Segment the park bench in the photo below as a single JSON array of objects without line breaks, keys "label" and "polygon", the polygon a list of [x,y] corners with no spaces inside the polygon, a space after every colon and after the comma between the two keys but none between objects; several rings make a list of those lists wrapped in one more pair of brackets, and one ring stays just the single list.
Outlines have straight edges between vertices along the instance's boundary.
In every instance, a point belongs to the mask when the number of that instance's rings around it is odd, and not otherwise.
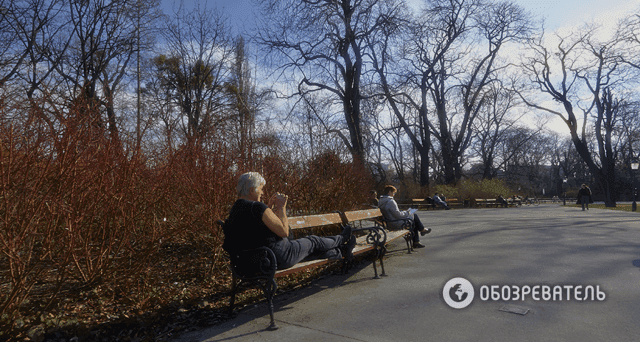
[{"label": "park bench", "polygon": [[507,202],[510,207],[518,207],[522,206],[522,201],[519,199],[514,200],[513,198],[507,198]]},{"label": "park bench", "polygon": [[[386,275],[384,271],[383,260],[382,258],[386,252],[386,244],[387,244],[401,237],[405,238],[408,254],[413,251],[412,242],[412,235],[410,230],[413,224],[411,219],[406,219],[392,220],[388,219],[384,216],[379,208],[374,209],[369,209],[345,212],[343,215],[344,224],[349,224],[355,227],[362,227],[363,223],[369,225],[370,223],[374,227],[379,227],[384,228],[381,233],[383,233],[385,243],[380,246],[380,253],[376,255],[381,265],[382,272],[381,275]],[[387,223],[398,221],[402,224],[401,229],[395,230],[388,230]],[[358,250],[360,245],[366,241],[359,238],[354,253]],[[374,258],[374,268],[375,278],[378,278]],[[371,229],[369,228],[355,228],[354,231],[361,229]]]},{"label": "park bench", "polygon": [[424,210],[432,209],[436,209],[436,204],[432,201],[428,201],[424,199],[423,199],[416,198],[411,200],[411,204],[410,206],[417,209],[426,209]]},{"label": "park bench", "polygon": [[[447,198],[445,201],[450,208],[453,207],[463,207],[464,203],[460,201],[456,198]],[[427,197],[429,198],[425,199],[425,203],[428,203],[434,209],[444,209],[444,208],[436,204],[431,198],[432,197]]]},{"label": "park bench", "polygon": [[486,207],[486,208],[493,207],[499,207],[500,205],[501,204],[497,203],[496,199],[486,199],[476,198],[475,201],[477,206]]},{"label": "park bench", "polygon": [[[426,199],[412,199],[410,204],[404,204],[404,207],[410,206],[414,208],[421,209],[442,209],[444,208],[438,205],[429,197]],[[460,207],[464,206],[464,203],[460,201],[456,198],[450,198],[445,201],[449,207]]]},{"label": "park bench", "polygon": [[[274,319],[273,298],[278,288],[275,278],[297,273],[310,268],[337,262],[340,260],[319,259],[301,262],[290,268],[282,270],[277,270],[277,263],[275,255],[267,246],[255,249],[242,251],[242,255],[229,255],[232,274],[232,291],[227,314],[232,315],[236,294],[241,286],[252,285],[259,287],[267,300],[270,317],[270,324],[266,330],[273,330],[278,329]],[[372,224],[366,227],[354,228],[353,233],[357,238],[355,247],[353,251],[354,256],[371,251],[374,251],[374,278],[379,278],[375,260],[379,260],[381,267],[381,276],[386,276],[382,260],[386,251],[386,244],[402,236],[410,234],[408,230],[393,232],[385,231],[383,224],[375,220],[382,216],[379,209],[370,209],[344,213],[331,213],[327,214],[292,217],[288,218],[290,231],[293,233],[297,231],[310,230],[340,226],[363,220],[371,220]],[[345,257],[342,261],[342,272],[348,271],[352,262]],[[219,219],[217,223],[222,227],[225,223]]]},{"label": "park bench", "polygon": [[[487,207],[500,207],[503,205],[499,203],[498,203],[497,199],[487,199],[475,198],[474,200],[477,206],[489,208]],[[516,207],[521,205],[521,201],[515,201],[511,198],[507,198],[506,200],[509,207],[514,206]]]},{"label": "park bench", "polygon": [[449,207],[461,207],[464,205],[462,201],[461,201],[456,198],[447,198],[445,202],[446,202]]}]

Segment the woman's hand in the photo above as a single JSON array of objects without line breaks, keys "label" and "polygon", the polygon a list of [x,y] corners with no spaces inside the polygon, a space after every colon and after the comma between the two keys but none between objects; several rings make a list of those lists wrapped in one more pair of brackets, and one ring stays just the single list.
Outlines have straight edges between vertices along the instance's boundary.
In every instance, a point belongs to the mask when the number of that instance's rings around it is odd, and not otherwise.
[{"label": "woman's hand", "polygon": [[277,209],[278,208],[286,208],[286,204],[288,199],[288,196],[281,193],[276,193],[275,196],[274,203]]},{"label": "woman's hand", "polygon": [[266,210],[263,215],[263,221],[272,232],[281,237],[287,237],[289,234],[288,219],[286,213],[286,203],[289,197],[280,193],[276,193],[270,197],[268,203],[269,209]]},{"label": "woman's hand", "polygon": [[276,207],[277,208],[286,208],[286,204],[288,199],[288,196],[278,192],[274,194],[273,194],[269,200],[267,204],[270,208]]}]

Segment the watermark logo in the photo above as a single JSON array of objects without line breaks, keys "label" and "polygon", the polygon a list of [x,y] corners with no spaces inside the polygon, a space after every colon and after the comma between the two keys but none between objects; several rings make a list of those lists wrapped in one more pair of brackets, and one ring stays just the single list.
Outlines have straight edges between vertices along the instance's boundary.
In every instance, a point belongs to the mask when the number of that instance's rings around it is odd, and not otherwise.
[{"label": "watermark logo", "polygon": [[475,293],[473,286],[467,279],[458,277],[450,280],[444,285],[443,292],[443,297],[445,302],[451,307],[456,309],[460,309],[465,308],[470,305],[474,298]]},{"label": "watermark logo", "polygon": [[[604,301],[606,298],[606,293],[601,289],[599,285],[574,285],[570,284],[554,285],[483,285],[479,286],[478,297],[482,302],[493,301],[500,301],[509,302],[530,300],[537,301],[551,301],[555,302],[570,301]],[[444,286],[442,294],[446,304],[453,308],[458,309],[465,308],[471,304],[475,296],[474,286],[466,278],[456,277],[448,281]]]}]

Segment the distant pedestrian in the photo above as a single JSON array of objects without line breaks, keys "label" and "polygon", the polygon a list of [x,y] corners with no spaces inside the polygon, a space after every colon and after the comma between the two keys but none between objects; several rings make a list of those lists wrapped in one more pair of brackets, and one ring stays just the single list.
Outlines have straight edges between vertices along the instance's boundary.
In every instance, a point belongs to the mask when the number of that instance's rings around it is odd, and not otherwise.
[{"label": "distant pedestrian", "polygon": [[377,208],[379,204],[379,199],[378,201],[377,193],[375,190],[371,190],[369,195],[370,195],[369,201],[369,205],[370,205]]},{"label": "distant pedestrian", "polygon": [[589,203],[593,203],[591,190],[589,188],[586,184],[582,184],[577,196],[577,204],[582,204],[582,211],[589,210]]}]

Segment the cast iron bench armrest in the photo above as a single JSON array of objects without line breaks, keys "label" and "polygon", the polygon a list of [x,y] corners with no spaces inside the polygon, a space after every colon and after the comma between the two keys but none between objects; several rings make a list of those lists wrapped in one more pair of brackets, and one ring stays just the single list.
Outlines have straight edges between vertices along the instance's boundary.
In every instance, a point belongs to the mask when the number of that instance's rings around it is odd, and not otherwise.
[{"label": "cast iron bench armrest", "polygon": [[257,247],[259,248],[239,251],[238,253],[230,254],[229,257],[232,271],[241,279],[256,278],[264,277],[271,278],[275,275],[277,268],[277,261],[274,253],[269,247]]},{"label": "cast iron bench armrest", "polygon": [[411,218],[404,218],[400,219],[390,220],[383,216],[383,218],[386,223],[401,222],[402,222],[402,224],[401,229],[405,229],[410,230],[413,225],[413,219]]},{"label": "cast iron bench armrest", "polygon": [[[232,292],[230,298],[228,310],[228,315],[232,316],[236,293],[243,284],[254,284],[261,288],[266,299],[267,299],[270,316],[270,324],[266,330],[273,330],[278,329],[274,318],[273,299],[278,287],[274,278],[277,267],[277,261],[275,255],[271,249],[267,247],[257,247],[259,248],[243,250],[233,253],[228,253],[230,262],[230,268],[232,272]],[[221,220],[216,220],[220,227],[224,227],[224,222]]]},{"label": "cast iron bench armrest", "polygon": [[351,231],[355,232],[359,232],[368,231],[364,239],[361,239],[362,242],[374,246],[385,245],[387,241],[387,234],[384,228],[379,226],[372,226],[370,227],[366,227],[354,229]]}]

